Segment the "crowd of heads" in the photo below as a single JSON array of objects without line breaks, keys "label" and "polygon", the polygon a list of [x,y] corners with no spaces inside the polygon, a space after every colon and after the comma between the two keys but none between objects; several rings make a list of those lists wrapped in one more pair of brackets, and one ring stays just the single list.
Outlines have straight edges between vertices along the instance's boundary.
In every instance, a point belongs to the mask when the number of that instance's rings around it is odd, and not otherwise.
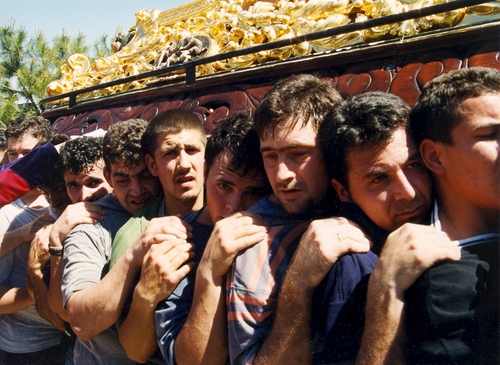
[{"label": "crowd of heads", "polygon": [[[0,148],[11,162],[25,155],[34,148],[50,142],[55,145],[63,143],[53,175],[39,187],[59,216],[70,203],[95,202],[111,193],[125,211],[133,216],[158,198],[164,199],[164,216],[183,216],[206,206],[212,225],[251,207],[264,197],[280,208],[291,222],[309,221],[335,216],[349,205],[358,207],[368,219],[388,235],[408,223],[429,223],[432,211],[439,205],[444,229],[454,239],[462,239],[462,231],[455,229],[453,219],[465,219],[448,207],[470,207],[478,216],[484,212],[497,217],[500,206],[500,174],[498,166],[498,115],[493,106],[500,101],[500,71],[487,68],[471,68],[448,72],[427,83],[412,109],[399,96],[384,92],[367,92],[343,98],[330,82],[308,74],[294,75],[279,81],[266,93],[252,116],[247,111],[239,111],[216,122],[211,135],[207,137],[203,123],[197,115],[188,110],[172,109],[160,112],[148,122],[141,119],[132,119],[113,124],[103,137],[83,136],[76,138],[55,134],[49,122],[41,117],[21,117],[12,121],[0,133]],[[342,235],[337,232],[336,238],[341,243]],[[380,247],[373,252],[380,255]]]}]

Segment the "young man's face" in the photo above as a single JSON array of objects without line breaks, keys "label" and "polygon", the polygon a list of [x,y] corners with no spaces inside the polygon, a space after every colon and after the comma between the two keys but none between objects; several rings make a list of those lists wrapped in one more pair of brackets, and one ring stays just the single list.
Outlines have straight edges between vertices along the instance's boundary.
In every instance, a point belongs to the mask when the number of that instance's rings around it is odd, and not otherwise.
[{"label": "young man's face", "polygon": [[394,132],[393,139],[381,150],[374,148],[347,153],[347,188],[333,178],[332,183],[338,194],[341,201],[349,201],[358,205],[372,221],[384,230],[391,232],[407,222],[420,223],[427,213],[432,202],[431,183],[429,174],[422,162],[415,144],[402,128]]},{"label": "young man's face", "polygon": [[68,195],[65,183],[61,182],[52,186],[46,186],[44,185],[39,187],[45,197],[47,201],[58,215],[61,215],[68,205],[72,203]]},{"label": "young man's face", "polygon": [[300,120],[292,129],[284,127],[280,129],[281,125],[276,128],[273,135],[272,131],[266,132],[265,137],[260,140],[260,149],[262,153],[265,169],[270,183],[276,197],[288,213],[297,214],[306,212],[320,205],[327,192],[329,184],[325,163],[317,142],[317,135],[310,122],[303,128]]},{"label": "young man's face", "polygon": [[232,157],[230,152],[223,152],[215,159],[213,164],[209,169],[205,183],[206,191],[207,208],[213,223],[229,216],[234,213],[248,209],[253,204],[268,193],[267,189],[268,185],[266,178],[262,174],[252,171],[242,176],[236,171],[229,170],[230,162]]},{"label": "young man's face", "polygon": [[205,145],[199,132],[195,130],[185,130],[180,133],[163,136],[159,136],[159,146],[155,151],[153,157],[146,155],[146,162],[149,169],[153,176],[159,177],[165,196],[167,204],[171,199],[184,202],[196,201],[203,188],[204,157]]},{"label": "young man's face", "polygon": [[64,172],[63,176],[66,184],[67,191],[72,203],[87,201],[92,202],[97,200],[112,192],[113,190],[106,180],[103,173],[104,163],[101,159],[89,171],[76,175],[69,172]]},{"label": "young man's face", "polygon": [[110,172],[104,171],[106,179],[112,188],[115,195],[120,204],[132,215],[152,201],[158,196],[161,191],[161,186],[157,177],[152,176],[144,161],[142,161],[134,167],[127,167],[124,162],[112,163]]},{"label": "young man's face", "polygon": [[[471,205],[481,209],[500,210],[500,160],[499,156],[500,136],[500,94],[489,94],[464,100],[458,109],[463,117],[461,122],[451,130],[452,145],[438,143],[440,161],[444,168],[446,176],[446,189],[451,192],[458,199],[468,201]],[[442,182],[442,177],[438,174],[437,178]]]},{"label": "young man's face", "polygon": [[26,133],[17,138],[13,137],[9,137],[7,140],[7,153],[9,162],[12,162],[22,157],[26,154],[30,152],[38,143],[40,140]]}]

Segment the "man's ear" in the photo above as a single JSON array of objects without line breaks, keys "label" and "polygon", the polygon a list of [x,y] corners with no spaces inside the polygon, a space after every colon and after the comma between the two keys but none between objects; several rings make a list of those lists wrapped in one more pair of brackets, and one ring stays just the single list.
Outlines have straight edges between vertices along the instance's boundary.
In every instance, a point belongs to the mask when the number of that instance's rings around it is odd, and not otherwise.
[{"label": "man's ear", "polygon": [[336,191],[340,201],[345,202],[349,202],[351,201],[347,190],[338,180],[334,179],[331,180],[332,185]]},{"label": "man's ear", "polygon": [[148,154],[146,154],[145,159],[146,164],[148,168],[148,169],[153,176],[158,177],[159,175],[157,170],[157,166],[155,160]]},{"label": "man's ear", "polygon": [[438,175],[445,173],[445,168],[443,165],[443,143],[434,141],[426,139],[421,142],[420,147],[420,151],[421,157],[426,167],[433,173]]},{"label": "man's ear", "polygon": [[104,167],[103,172],[104,177],[109,185],[113,188],[112,180],[111,179],[111,175],[107,168],[105,168]]}]

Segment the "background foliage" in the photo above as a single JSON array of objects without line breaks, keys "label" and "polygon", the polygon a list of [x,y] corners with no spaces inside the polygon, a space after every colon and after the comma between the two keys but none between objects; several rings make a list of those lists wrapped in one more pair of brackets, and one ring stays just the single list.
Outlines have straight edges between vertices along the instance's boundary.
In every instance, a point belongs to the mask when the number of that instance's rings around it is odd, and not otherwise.
[{"label": "background foliage", "polygon": [[[66,63],[69,56],[76,53],[89,54],[89,47],[85,45],[85,37],[81,32],[75,37],[69,37],[64,31],[49,42],[42,32],[37,32],[34,36],[30,37],[22,26],[16,29],[14,19],[8,24],[0,27],[0,127],[4,126],[6,122],[21,115],[41,115],[38,102],[45,97],[45,89],[48,83],[61,77],[60,67]],[[91,57],[98,58],[112,54],[111,42],[105,34],[91,46]]]}]

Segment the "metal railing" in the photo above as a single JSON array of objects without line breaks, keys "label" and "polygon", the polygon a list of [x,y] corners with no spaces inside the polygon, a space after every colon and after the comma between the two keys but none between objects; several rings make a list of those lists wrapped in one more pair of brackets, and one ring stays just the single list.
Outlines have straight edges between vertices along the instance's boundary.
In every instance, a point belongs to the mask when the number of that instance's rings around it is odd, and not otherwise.
[{"label": "metal railing", "polygon": [[237,57],[299,44],[305,42],[326,38],[381,26],[388,25],[435,14],[443,13],[467,7],[492,2],[483,0],[456,0],[428,7],[368,20],[360,23],[353,23],[337,27],[298,36],[292,38],[282,39],[245,48],[225,53],[204,57],[179,64],[131,76],[54,96],[43,99],[39,103],[42,110],[45,110],[44,104],[68,98],[69,103],[64,105],[70,108],[78,104],[77,97],[80,95],[114,86],[128,83],[143,79],[167,75],[178,70],[184,70],[185,74],[184,78],[186,85],[192,85],[196,80],[196,67],[202,65]]}]

